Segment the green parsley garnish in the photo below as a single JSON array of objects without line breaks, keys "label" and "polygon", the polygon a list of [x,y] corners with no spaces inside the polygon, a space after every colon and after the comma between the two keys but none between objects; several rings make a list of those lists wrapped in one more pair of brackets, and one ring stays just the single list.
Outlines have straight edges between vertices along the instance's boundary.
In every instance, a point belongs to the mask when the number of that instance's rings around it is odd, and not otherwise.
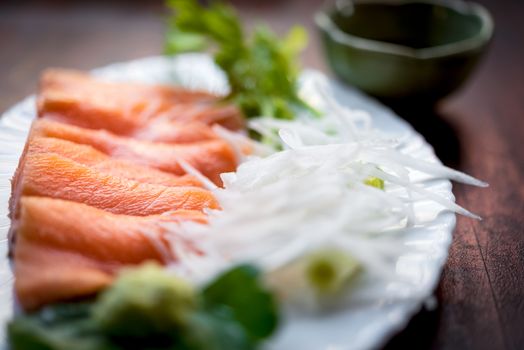
[{"label": "green parsley garnish", "polygon": [[262,116],[284,119],[293,119],[297,111],[303,110],[315,115],[320,114],[297,95],[297,83],[299,71],[298,56],[307,43],[307,34],[303,27],[294,26],[284,38],[279,37],[264,26],[257,26],[251,35],[246,34],[236,13],[232,7],[215,1],[208,7],[201,6],[196,0],[167,0],[167,6],[173,11],[168,23],[165,49],[165,53],[170,55],[183,52],[212,50],[216,64],[226,73],[230,87],[230,92],[226,100],[237,105],[248,118]]}]

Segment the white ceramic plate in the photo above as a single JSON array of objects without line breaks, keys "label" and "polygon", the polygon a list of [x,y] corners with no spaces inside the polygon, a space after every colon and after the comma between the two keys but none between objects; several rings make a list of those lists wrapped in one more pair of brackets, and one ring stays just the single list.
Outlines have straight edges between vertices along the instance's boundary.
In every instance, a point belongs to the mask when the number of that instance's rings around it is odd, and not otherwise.
[{"label": "white ceramic plate", "polygon": [[[395,272],[409,281],[408,287],[388,284],[369,279],[356,288],[355,294],[367,296],[358,302],[351,302],[342,309],[320,315],[285,315],[285,321],[278,334],[267,346],[272,349],[330,350],[369,349],[380,348],[394,334],[405,327],[410,318],[432,294],[438,282],[441,271],[446,259],[455,223],[455,215],[428,201],[422,201],[415,204],[415,215],[424,223],[406,232],[403,237],[405,245],[410,247],[409,252],[399,256],[395,264]],[[13,278],[7,257],[7,232],[10,224],[7,218],[8,201],[10,194],[10,179],[18,163],[30,125],[35,116],[35,101],[32,95],[5,112],[0,121],[0,322],[3,326],[12,315],[14,306],[12,294]],[[162,57],[154,57],[116,64],[94,70],[95,74],[111,80],[138,81],[153,83],[170,83],[175,82],[188,87],[205,89],[220,93],[227,91],[226,79],[208,56],[199,54],[186,54],[173,60]],[[401,140],[404,152],[418,158],[439,162],[430,146],[409,125],[383,106],[354,90],[334,82],[330,82],[336,99],[343,105],[369,111],[377,128]],[[413,177],[427,189],[454,200],[451,190],[451,183],[446,180],[431,180],[414,172]],[[320,73],[306,70],[301,77],[303,84]]]}]

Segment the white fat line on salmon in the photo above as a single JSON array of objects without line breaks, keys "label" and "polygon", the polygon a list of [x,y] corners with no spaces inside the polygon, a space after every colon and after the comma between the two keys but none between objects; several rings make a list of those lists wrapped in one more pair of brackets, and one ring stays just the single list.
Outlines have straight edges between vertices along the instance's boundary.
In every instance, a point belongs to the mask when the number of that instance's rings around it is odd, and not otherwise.
[{"label": "white fat line on salmon", "polygon": [[168,264],[173,262],[174,261],[173,256],[167,248],[161,241],[161,238],[153,236],[149,231],[143,230],[138,231],[149,241],[155,250],[161,255],[163,259],[163,263],[167,265]]},{"label": "white fat line on salmon", "polygon": [[183,159],[179,157],[177,160],[178,163],[186,173],[192,175],[202,182],[202,183],[207,189],[212,191],[218,188],[218,186],[213,183],[209,178],[204,175],[199,171]]}]

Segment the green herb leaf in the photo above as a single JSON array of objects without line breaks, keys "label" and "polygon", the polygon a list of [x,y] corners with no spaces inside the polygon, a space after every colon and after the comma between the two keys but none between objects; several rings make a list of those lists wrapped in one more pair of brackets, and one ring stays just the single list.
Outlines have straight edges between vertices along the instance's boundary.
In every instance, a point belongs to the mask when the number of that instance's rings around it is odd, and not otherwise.
[{"label": "green herb leaf", "polygon": [[201,35],[195,33],[191,33],[175,30],[171,30],[166,36],[166,40],[165,44],[167,52],[176,52],[197,51],[204,50],[207,46],[207,42],[205,37]]},{"label": "green herb leaf", "polygon": [[229,308],[225,307],[217,307],[212,310],[201,311],[193,314],[185,331],[182,343],[187,349],[196,350],[250,350],[256,347],[247,335],[244,329],[237,321],[232,314]]},{"label": "green herb leaf", "polygon": [[207,309],[212,311],[219,307],[229,307],[234,317],[245,330],[252,340],[256,342],[270,335],[276,328],[278,324],[278,318],[277,307],[273,297],[261,283],[259,279],[259,271],[251,265],[241,265],[225,273],[203,289],[202,293]]},{"label": "green herb leaf", "polygon": [[307,43],[307,32],[301,27],[295,27],[282,39],[265,27],[257,26],[251,36],[246,36],[243,32],[242,25],[233,8],[215,1],[207,8],[202,6],[195,0],[169,0],[166,5],[173,10],[173,14],[169,21],[165,49],[166,54],[175,54],[187,51],[203,51],[208,49],[213,51],[215,62],[226,74],[231,90],[226,99],[240,107],[247,117],[265,116],[283,119],[292,119],[298,110],[307,111],[315,115],[320,114],[297,95],[297,83],[299,71],[298,56]]},{"label": "green herb leaf", "polygon": [[72,349],[85,350],[110,350],[115,349],[103,337],[97,330],[96,326],[89,318],[91,311],[91,304],[87,303],[78,303],[74,304],[60,304],[47,307],[35,314],[19,316],[8,324],[8,330],[10,349],[15,350],[23,350],[27,349],[38,350],[68,350]]}]

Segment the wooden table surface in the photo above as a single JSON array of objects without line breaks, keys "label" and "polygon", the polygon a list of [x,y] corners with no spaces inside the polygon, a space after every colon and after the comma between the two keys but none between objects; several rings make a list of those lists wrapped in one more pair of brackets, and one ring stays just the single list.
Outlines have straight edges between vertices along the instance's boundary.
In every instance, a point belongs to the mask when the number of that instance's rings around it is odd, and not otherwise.
[{"label": "wooden table surface", "polygon": [[[459,185],[454,187],[457,201],[483,217],[481,222],[459,217],[449,258],[436,293],[439,305],[434,311],[422,311],[387,345],[388,349],[524,349],[524,29],[524,0],[478,0],[493,12],[496,24],[496,35],[490,51],[474,76],[462,91],[444,103],[432,116],[420,115],[416,118],[410,117],[411,122],[433,145],[443,162],[491,183],[489,189],[478,189]],[[2,0],[0,4],[0,112],[35,90],[39,72],[46,67],[55,66],[88,69],[118,61],[159,54],[162,49],[164,11],[160,1],[20,1]],[[261,20],[269,22],[274,30],[283,31],[294,23],[304,24],[310,29],[311,43],[303,58],[304,65],[326,70],[312,23],[312,13],[321,5],[319,0],[258,1],[236,0],[236,4],[248,25]]]}]

